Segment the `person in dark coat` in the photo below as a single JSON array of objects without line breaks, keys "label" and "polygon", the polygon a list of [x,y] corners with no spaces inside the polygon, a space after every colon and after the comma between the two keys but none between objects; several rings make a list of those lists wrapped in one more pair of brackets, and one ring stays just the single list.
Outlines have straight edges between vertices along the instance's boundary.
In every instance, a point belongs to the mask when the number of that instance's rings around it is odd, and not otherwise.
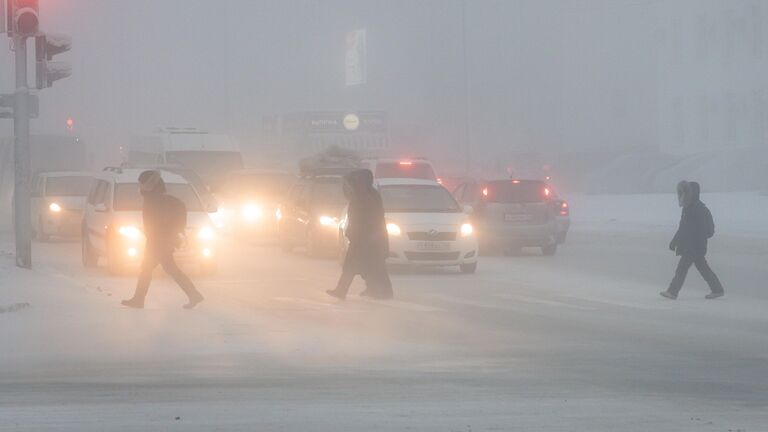
[{"label": "person in dark coat", "polygon": [[700,185],[695,182],[680,181],[677,188],[679,206],[683,207],[679,227],[669,246],[670,250],[675,251],[680,260],[674,277],[668,289],[659,294],[670,299],[676,299],[691,266],[694,265],[708,284],[712,292],[704,298],[713,299],[724,296],[724,290],[720,281],[710,267],[706,259],[708,241],[714,234],[714,222],[710,211],[700,199]]},{"label": "person in dark coat", "polygon": [[369,169],[353,171],[344,178],[350,195],[350,200],[348,208],[348,223],[345,234],[350,243],[344,261],[342,274],[335,290],[327,290],[328,294],[341,299],[345,298],[352,281],[356,275],[362,276],[366,283],[366,288],[360,295],[383,299],[389,299],[393,297],[392,285],[386,267],[386,260],[389,254],[389,245],[383,206],[381,196],[373,185],[373,174]]},{"label": "person in dark coat", "polygon": [[121,301],[123,305],[134,308],[143,308],[145,299],[151,282],[153,271],[158,265],[162,266],[165,272],[171,276],[188,297],[190,301],[182,307],[189,309],[193,308],[202,301],[203,297],[186,274],[178,267],[173,255],[175,250],[181,242],[186,226],[186,208],[182,202],[173,196],[167,195],[164,182],[159,171],[145,171],[139,177],[139,187],[144,199],[142,215],[146,246],[135,293],[131,299]]}]

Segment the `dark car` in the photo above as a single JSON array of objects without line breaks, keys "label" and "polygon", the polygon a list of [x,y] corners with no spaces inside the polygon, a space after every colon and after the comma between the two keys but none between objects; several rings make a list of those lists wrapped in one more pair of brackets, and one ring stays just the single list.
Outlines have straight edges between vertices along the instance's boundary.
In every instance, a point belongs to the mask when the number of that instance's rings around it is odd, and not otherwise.
[{"label": "dark car", "polygon": [[290,189],[297,181],[297,177],[291,173],[279,170],[249,169],[231,173],[216,192],[219,203],[219,214],[216,221],[219,226],[226,231],[241,234],[250,234],[265,235],[274,234],[277,229],[276,212],[279,206],[285,199]]},{"label": "dark car", "polygon": [[484,181],[470,180],[460,185],[454,192],[456,199],[471,211],[482,249],[536,247],[540,247],[544,255],[555,255],[558,243],[557,208],[558,203],[554,199],[554,193],[544,181],[530,180],[505,179]]},{"label": "dark car", "polygon": [[341,175],[315,175],[301,178],[291,189],[287,197],[280,206],[277,212],[279,242],[283,251],[291,251],[297,247],[305,247],[310,255],[317,256],[335,252],[338,247],[338,235],[339,219],[347,201],[343,191]]}]

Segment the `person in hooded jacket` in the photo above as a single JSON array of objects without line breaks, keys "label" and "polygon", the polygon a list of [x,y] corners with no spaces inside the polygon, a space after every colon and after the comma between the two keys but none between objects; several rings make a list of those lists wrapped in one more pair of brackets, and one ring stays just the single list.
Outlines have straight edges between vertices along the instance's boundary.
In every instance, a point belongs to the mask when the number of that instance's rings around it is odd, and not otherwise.
[{"label": "person in hooded jacket", "polygon": [[143,308],[145,299],[150,285],[154,269],[160,264],[168,275],[169,274],[189,298],[189,302],[182,306],[187,309],[193,308],[204,299],[190,279],[178,266],[173,255],[175,250],[183,240],[184,231],[186,227],[186,208],[183,202],[176,198],[167,194],[165,184],[159,171],[143,171],[139,177],[139,188],[144,199],[142,212],[144,233],[146,240],[145,251],[135,292],[132,298],[121,302],[125,306],[135,308]]},{"label": "person in hooded jacket", "polygon": [[715,230],[713,218],[710,211],[700,199],[700,185],[696,182],[681,181],[677,186],[678,202],[682,209],[682,213],[679,227],[669,246],[670,250],[674,251],[680,259],[675,275],[667,290],[660,293],[663,297],[670,299],[676,299],[682,287],[690,267],[694,265],[708,284],[712,292],[704,298],[715,299],[724,295],[724,290],[720,281],[710,267],[706,259],[708,241],[714,234]]},{"label": "person in hooded jacket", "polygon": [[369,170],[365,169],[352,172],[345,177],[345,183],[350,199],[348,210],[348,224],[345,234],[350,243],[346,254],[343,266],[342,274],[335,289],[326,291],[332,296],[344,299],[355,276],[359,275],[366,281],[366,288],[360,295],[381,299],[389,299],[393,297],[392,285],[386,267],[386,260],[389,254],[389,246],[383,205],[381,197],[373,185],[373,173]]}]

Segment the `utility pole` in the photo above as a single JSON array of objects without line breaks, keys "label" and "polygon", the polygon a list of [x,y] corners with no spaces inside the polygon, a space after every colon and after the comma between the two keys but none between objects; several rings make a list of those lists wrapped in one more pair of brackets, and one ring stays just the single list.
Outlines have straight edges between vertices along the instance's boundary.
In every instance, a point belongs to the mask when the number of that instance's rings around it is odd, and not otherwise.
[{"label": "utility pole", "polygon": [[15,165],[14,186],[14,224],[16,239],[16,263],[18,267],[31,269],[31,261],[32,247],[31,243],[30,198],[29,178],[30,174],[29,135],[29,91],[27,77],[27,36],[15,34],[13,38],[15,51],[16,75],[16,83],[14,113],[14,161]]},{"label": "utility pole", "polygon": [[[30,269],[32,264],[32,235],[30,211],[30,117],[37,116],[37,96],[31,97],[28,80],[28,51],[27,42],[29,38],[35,38],[36,60],[36,80],[38,89],[50,87],[54,81],[68,77],[71,73],[71,68],[66,62],[51,62],[53,56],[68,51],[71,47],[71,38],[66,35],[46,35],[39,31],[39,0],[5,0],[6,32],[13,42],[12,46],[15,53],[15,90],[13,95],[0,95],[0,108],[6,108],[0,114],[0,118],[11,117],[7,109],[12,106],[14,126],[14,223],[16,250],[16,263],[18,267]],[[1,8],[4,0],[0,0]]]},{"label": "utility pole", "polygon": [[462,50],[464,103],[463,102],[464,114],[464,146],[465,174],[470,176],[472,162],[471,115],[471,102],[469,81],[467,49],[467,34],[466,11],[466,0],[459,0],[461,8]]}]

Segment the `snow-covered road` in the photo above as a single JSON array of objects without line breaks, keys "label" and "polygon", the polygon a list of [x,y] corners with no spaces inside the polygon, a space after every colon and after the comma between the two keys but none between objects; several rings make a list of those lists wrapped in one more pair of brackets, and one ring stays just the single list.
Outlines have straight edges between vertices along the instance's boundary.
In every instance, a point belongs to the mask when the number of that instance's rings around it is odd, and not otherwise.
[{"label": "snow-covered road", "polygon": [[130,295],[134,282],[130,277],[111,278],[104,269],[86,270],[79,265],[79,245],[72,243],[36,244],[36,271],[31,274],[13,269],[7,256],[1,258],[6,272],[0,302],[28,301],[32,308],[0,315],[0,430],[36,431],[131,430],[290,430],[313,431],[370,430],[466,431],[491,430],[561,431],[758,431],[768,429],[768,291],[765,287],[767,245],[765,241],[719,234],[712,246],[711,263],[727,287],[725,299],[705,301],[706,286],[694,272],[676,303],[657,296],[672,275],[676,260],[665,248],[668,234],[654,231],[576,229],[558,255],[552,259],[535,254],[483,257],[477,275],[462,275],[452,270],[397,271],[393,276],[397,299],[391,302],[365,301],[354,296],[340,304],[322,292],[334,284],[338,271],[337,263],[284,254],[268,244],[230,243],[220,275],[198,281],[208,300],[194,311],[181,311],[182,294],[163,276],[152,287],[146,311],[120,309],[118,300]]}]

